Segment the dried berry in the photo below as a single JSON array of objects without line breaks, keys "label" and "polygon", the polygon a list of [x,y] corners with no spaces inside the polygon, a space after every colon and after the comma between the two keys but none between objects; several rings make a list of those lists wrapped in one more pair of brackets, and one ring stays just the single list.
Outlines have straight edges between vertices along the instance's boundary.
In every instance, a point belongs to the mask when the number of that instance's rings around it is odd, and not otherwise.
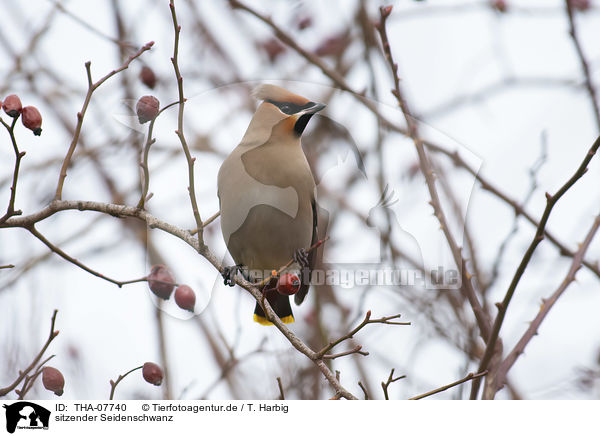
[{"label": "dried berry", "polygon": [[183,309],[193,312],[196,300],[196,296],[193,290],[189,286],[185,285],[180,285],[175,291],[175,301],[178,306]]},{"label": "dried berry", "polygon": [[300,287],[300,281],[297,275],[289,273],[282,274],[278,280],[276,289],[280,294],[285,295],[293,295],[297,293]]},{"label": "dried berry", "polygon": [[340,56],[347,48],[351,41],[350,37],[348,33],[341,33],[334,35],[327,38],[319,45],[315,51],[315,54],[319,56]]},{"label": "dried berry", "polygon": [[591,1],[589,0],[569,0],[569,3],[570,1],[572,7],[580,11],[585,11],[591,8]]},{"label": "dried berry", "polygon": [[14,118],[18,117],[22,110],[22,105],[20,100],[18,96],[13,94],[6,97],[3,103],[4,110],[9,116]]},{"label": "dried berry", "polygon": [[297,26],[299,30],[303,30],[311,26],[312,24],[312,18],[309,16],[305,16],[298,19],[297,24]]},{"label": "dried berry", "polygon": [[62,396],[65,382],[63,375],[60,371],[53,367],[45,366],[42,371],[42,382],[44,387],[48,390],[54,392],[58,396]]},{"label": "dried berry", "polygon": [[156,364],[152,362],[145,362],[142,369],[142,374],[145,381],[156,386],[160,386],[162,382],[163,378],[163,372],[161,368]]},{"label": "dried berry", "polygon": [[175,281],[173,275],[167,267],[161,264],[152,266],[151,271],[147,278],[149,287],[154,294],[158,297],[166,300],[170,297],[175,285]]},{"label": "dried berry", "polygon": [[42,123],[42,117],[40,113],[36,107],[32,106],[27,106],[22,109],[22,122],[25,127],[33,131],[34,135],[40,136],[42,131],[41,127]]},{"label": "dried berry", "polygon": [[285,52],[284,46],[275,39],[271,38],[261,43],[260,45],[267,55],[272,64],[279,56]]},{"label": "dried berry", "polygon": [[506,12],[508,8],[508,4],[507,4],[506,0],[493,0],[492,5],[493,8],[500,12]]},{"label": "dried berry", "polygon": [[140,124],[143,124],[147,122],[155,119],[159,112],[159,108],[160,104],[158,99],[153,96],[142,96],[138,101],[136,107],[136,111]]},{"label": "dried berry", "polygon": [[139,75],[140,79],[144,85],[151,89],[154,89],[157,80],[155,74],[151,68],[147,66],[144,66],[141,70]]}]

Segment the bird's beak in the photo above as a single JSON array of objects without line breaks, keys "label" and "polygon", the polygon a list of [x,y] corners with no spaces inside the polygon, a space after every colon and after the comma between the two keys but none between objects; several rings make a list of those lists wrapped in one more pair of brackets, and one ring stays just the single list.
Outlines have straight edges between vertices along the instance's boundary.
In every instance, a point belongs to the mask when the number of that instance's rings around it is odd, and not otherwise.
[{"label": "bird's beak", "polygon": [[314,114],[320,111],[326,107],[326,105],[321,103],[314,103],[313,105],[303,110],[297,114],[297,115],[301,116],[307,114],[313,115]]},{"label": "bird's beak", "polygon": [[298,136],[301,136],[307,124],[314,114],[326,107],[326,105],[321,103],[315,103],[311,102],[312,104],[306,108],[299,112],[295,114],[293,119],[295,119],[294,130]]}]

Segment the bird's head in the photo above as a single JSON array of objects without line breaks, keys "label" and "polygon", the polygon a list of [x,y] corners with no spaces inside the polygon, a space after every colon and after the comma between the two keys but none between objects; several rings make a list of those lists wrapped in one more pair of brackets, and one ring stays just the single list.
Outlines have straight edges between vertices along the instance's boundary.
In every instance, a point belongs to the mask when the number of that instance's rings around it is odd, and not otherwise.
[{"label": "bird's head", "polygon": [[324,104],[313,102],[303,97],[278,86],[268,84],[264,84],[257,87],[253,92],[253,96],[262,102],[257,109],[252,119],[246,135],[259,136],[262,138],[267,138],[275,136],[291,136],[299,138],[302,134],[312,116],[324,108]]}]

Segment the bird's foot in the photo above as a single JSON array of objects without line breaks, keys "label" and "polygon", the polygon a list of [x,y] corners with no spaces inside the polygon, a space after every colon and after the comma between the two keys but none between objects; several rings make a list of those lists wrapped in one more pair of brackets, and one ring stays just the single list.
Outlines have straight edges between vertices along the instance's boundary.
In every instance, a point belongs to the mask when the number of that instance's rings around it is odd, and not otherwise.
[{"label": "bird's foot", "polygon": [[234,279],[235,275],[239,272],[242,272],[243,266],[243,264],[236,264],[238,265],[228,266],[224,267],[222,274],[221,274],[224,280],[224,284],[233,287],[235,283],[234,284]]},{"label": "bird's foot", "polygon": [[308,254],[304,248],[299,248],[301,249],[296,250],[293,255],[293,260],[303,269],[308,267],[309,263]]}]

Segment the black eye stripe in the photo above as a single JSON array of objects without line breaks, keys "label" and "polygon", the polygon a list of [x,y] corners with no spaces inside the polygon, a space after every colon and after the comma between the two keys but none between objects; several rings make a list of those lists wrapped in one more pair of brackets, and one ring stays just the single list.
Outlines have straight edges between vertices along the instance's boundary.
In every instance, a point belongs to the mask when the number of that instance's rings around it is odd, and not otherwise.
[{"label": "black eye stripe", "polygon": [[299,105],[295,103],[289,102],[279,102],[272,100],[268,100],[266,101],[276,106],[284,113],[289,115],[294,114],[304,109],[312,107],[316,103],[310,102],[303,105]]}]

